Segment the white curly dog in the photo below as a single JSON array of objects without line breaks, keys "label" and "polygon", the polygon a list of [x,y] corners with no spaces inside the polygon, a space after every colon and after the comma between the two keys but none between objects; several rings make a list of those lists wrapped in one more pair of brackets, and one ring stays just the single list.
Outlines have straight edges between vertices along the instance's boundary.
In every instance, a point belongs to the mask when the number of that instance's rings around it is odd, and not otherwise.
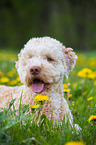
[{"label": "white curly dog", "polygon": [[73,51],[72,53],[72,48],[65,48],[65,46],[61,43],[55,39],[48,37],[42,37],[40,38],[34,38],[30,39],[21,51],[19,55],[18,56],[18,60],[16,63],[16,67],[20,77],[21,81],[24,85],[20,86],[12,87],[7,87],[3,85],[0,86],[0,107],[8,107],[9,103],[12,98],[11,98],[13,95],[13,99],[16,98],[15,104],[15,108],[17,108],[18,110],[22,89],[23,91],[22,100],[22,104],[28,104],[32,105],[33,103],[33,97],[37,95],[38,94],[44,95],[48,95],[49,99],[49,100],[43,107],[41,114],[45,114],[49,119],[52,115],[55,120],[63,120],[61,119],[65,117],[65,122],[69,119],[71,126],[73,123],[73,118],[68,106],[68,105],[64,97],[63,90],[63,81],[64,75],[67,79],[71,70],[73,69],[76,62],[77,57]]}]

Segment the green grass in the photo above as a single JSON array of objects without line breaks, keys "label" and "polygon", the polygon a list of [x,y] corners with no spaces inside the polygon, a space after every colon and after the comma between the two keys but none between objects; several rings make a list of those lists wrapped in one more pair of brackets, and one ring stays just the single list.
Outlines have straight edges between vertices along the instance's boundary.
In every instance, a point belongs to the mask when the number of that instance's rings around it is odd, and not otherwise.
[{"label": "green grass", "polygon": [[[95,145],[96,143],[96,123],[94,119],[90,124],[88,120],[91,115],[96,115],[96,87],[94,84],[95,78],[91,80],[87,78],[81,78],[77,76],[78,71],[82,69],[83,68],[87,67],[93,70],[94,71],[96,71],[96,69],[95,64],[91,66],[89,62],[90,62],[90,57],[96,56],[96,52],[93,53],[95,54],[84,53],[83,56],[80,54],[75,68],[70,75],[68,80],[63,79],[65,83],[70,83],[69,88],[70,88],[70,92],[72,96],[68,101],[69,106],[73,115],[74,121],[74,123],[77,123],[82,129],[81,133],[80,134],[76,134],[75,130],[71,128],[71,129],[68,121],[66,124],[62,123],[62,126],[53,126],[53,120],[49,121],[46,117],[47,116],[42,116],[38,126],[36,120],[32,119],[32,114],[30,113],[26,113],[30,110],[28,105],[23,106],[23,109],[19,104],[19,108],[20,109],[16,110],[14,104],[15,100],[12,100],[9,105],[9,109],[4,109],[0,114],[0,144],[3,145],[10,145],[8,144],[16,145],[20,144],[21,145],[40,145],[38,144],[45,145],[64,145],[66,142],[71,141],[82,141],[88,145]],[[0,73],[0,78],[5,77],[9,78],[10,81],[5,83],[0,82],[2,84],[9,86],[9,85],[12,80],[16,80],[18,76],[16,70],[13,74],[13,76],[8,76],[8,72],[10,71],[12,72],[15,65],[14,60],[18,59],[17,58],[17,53],[15,52],[1,51],[0,56],[0,72],[4,72],[2,73],[4,74]],[[91,97],[93,97],[92,101],[87,101],[87,99]],[[18,83],[12,85],[20,85],[20,82],[16,82]],[[11,109],[12,105],[14,109],[12,111]],[[66,95],[65,93],[65,98],[67,99]],[[21,94],[21,98],[22,100],[22,96]],[[18,111],[18,116],[17,114]]]}]

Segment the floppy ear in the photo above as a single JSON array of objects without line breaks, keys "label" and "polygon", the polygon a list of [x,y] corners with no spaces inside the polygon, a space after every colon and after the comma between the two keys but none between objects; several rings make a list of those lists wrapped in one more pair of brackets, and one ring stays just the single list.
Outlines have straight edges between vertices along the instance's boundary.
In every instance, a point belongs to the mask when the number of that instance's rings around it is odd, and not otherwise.
[{"label": "floppy ear", "polygon": [[68,74],[69,76],[70,70],[71,72],[74,67],[76,63],[77,57],[78,59],[77,54],[76,56],[74,52],[71,52],[74,50],[71,48],[65,48],[65,46],[63,46],[63,52],[64,56],[63,54],[64,58],[63,56],[63,61],[65,69],[65,75],[63,75],[67,78],[65,79],[68,79]]}]

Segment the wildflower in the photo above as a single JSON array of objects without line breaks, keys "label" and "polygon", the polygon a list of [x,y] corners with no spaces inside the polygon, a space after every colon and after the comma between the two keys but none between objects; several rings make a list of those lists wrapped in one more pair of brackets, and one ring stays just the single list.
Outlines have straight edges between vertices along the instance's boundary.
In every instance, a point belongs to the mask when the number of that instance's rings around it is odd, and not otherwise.
[{"label": "wildflower", "polygon": [[91,97],[86,100],[89,101],[90,101],[94,98],[92,97]]},{"label": "wildflower", "polygon": [[71,141],[65,144],[66,145],[86,145],[82,142],[75,141]]},{"label": "wildflower", "polygon": [[95,82],[93,82],[96,87],[96,80],[93,81]]},{"label": "wildflower", "polygon": [[88,73],[88,78],[91,79],[95,79],[96,77],[96,71],[93,72],[89,74]]},{"label": "wildflower", "polygon": [[10,82],[9,81],[9,85],[16,85],[18,83],[16,82],[18,81],[14,80]]},{"label": "wildflower", "polygon": [[80,77],[85,78],[87,77],[85,73],[83,71],[80,71],[76,74]]},{"label": "wildflower", "polygon": [[89,74],[90,72],[91,74],[92,70],[87,68],[83,68],[82,71]]},{"label": "wildflower", "polygon": [[32,109],[39,108],[39,104],[34,103],[36,104],[34,105],[30,105],[30,106]]},{"label": "wildflower", "polygon": [[64,89],[63,92],[70,92],[70,89]]},{"label": "wildflower", "polygon": [[96,108],[96,103],[95,106]]},{"label": "wildflower", "polygon": [[92,70],[87,68],[85,68],[83,69],[77,73],[78,76],[83,78],[87,78],[88,76],[88,74],[92,73]]},{"label": "wildflower", "polygon": [[44,100],[48,101],[49,99],[50,98],[46,95],[43,95],[39,94],[33,98],[36,100],[41,101],[46,101]]},{"label": "wildflower", "polygon": [[2,77],[0,80],[1,83],[5,83],[9,82],[9,78],[5,77]]},{"label": "wildflower", "polygon": [[9,77],[13,77],[14,73],[11,71],[7,73]]},{"label": "wildflower", "polygon": [[4,72],[0,72],[0,77],[4,77]]},{"label": "wildflower", "polygon": [[72,94],[69,94],[68,98],[70,99],[72,96]]},{"label": "wildflower", "polygon": [[64,89],[68,89],[68,85],[64,83],[63,85]]},{"label": "wildflower", "polygon": [[88,120],[89,124],[92,120],[96,120],[96,115],[92,115]]},{"label": "wildflower", "polygon": [[16,80],[18,82],[20,82],[20,77],[17,77]]}]

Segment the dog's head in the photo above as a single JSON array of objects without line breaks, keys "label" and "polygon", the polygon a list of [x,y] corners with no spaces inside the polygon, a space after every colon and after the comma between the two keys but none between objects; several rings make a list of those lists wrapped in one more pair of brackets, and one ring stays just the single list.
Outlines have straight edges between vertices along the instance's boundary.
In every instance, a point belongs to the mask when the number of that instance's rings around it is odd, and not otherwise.
[{"label": "dog's head", "polygon": [[76,62],[77,56],[73,53],[71,48],[65,48],[60,42],[55,39],[48,37],[44,37],[40,38],[34,38],[30,39],[21,51],[19,55],[18,56],[18,60],[16,63],[16,67],[20,77],[21,81],[24,85],[26,85],[32,89],[34,93],[40,93],[47,90],[52,86],[57,83],[62,79],[63,79],[64,75],[65,75],[67,79],[69,73],[73,68]]}]

